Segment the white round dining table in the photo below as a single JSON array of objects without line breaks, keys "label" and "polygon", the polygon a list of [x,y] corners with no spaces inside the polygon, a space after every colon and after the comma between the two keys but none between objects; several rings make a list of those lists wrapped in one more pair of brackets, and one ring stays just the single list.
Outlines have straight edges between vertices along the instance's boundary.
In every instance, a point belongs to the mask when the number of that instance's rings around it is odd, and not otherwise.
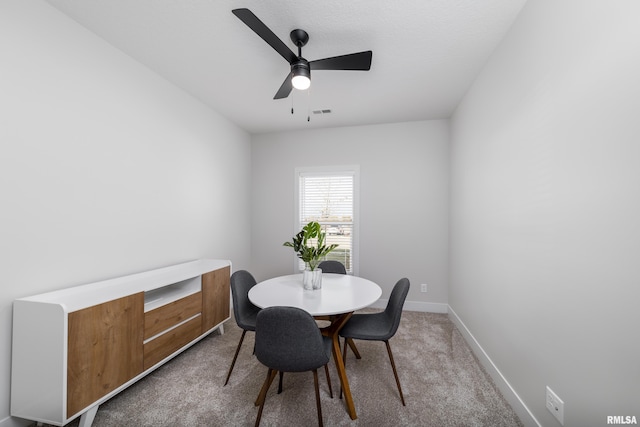
[{"label": "white round dining table", "polygon": [[382,290],[377,284],[365,278],[349,275],[329,273],[322,273],[322,288],[318,290],[304,290],[302,283],[302,274],[296,274],[277,277],[260,282],[251,288],[248,294],[249,300],[255,305],[260,308],[275,306],[288,306],[300,308],[308,312],[313,316],[336,315],[355,311],[371,305],[381,297]]},{"label": "white round dining table", "polygon": [[[380,286],[370,280],[360,277],[348,275],[329,273],[322,273],[322,288],[317,290],[304,290],[302,280],[302,274],[297,274],[277,277],[260,282],[253,286],[248,293],[249,300],[259,308],[264,308],[276,306],[288,306],[300,308],[308,312],[317,319],[330,320],[332,324],[321,329],[323,335],[332,338],[332,354],[341,383],[347,411],[352,420],[358,419],[343,361],[339,341],[339,332],[356,310],[369,306],[378,300],[382,293]],[[357,350],[352,347],[357,355]]]}]

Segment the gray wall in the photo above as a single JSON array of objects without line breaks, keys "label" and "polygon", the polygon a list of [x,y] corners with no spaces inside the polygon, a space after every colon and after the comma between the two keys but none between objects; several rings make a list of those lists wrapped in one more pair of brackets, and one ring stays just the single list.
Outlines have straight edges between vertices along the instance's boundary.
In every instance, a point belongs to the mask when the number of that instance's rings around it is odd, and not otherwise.
[{"label": "gray wall", "polygon": [[550,386],[565,403],[565,426],[606,426],[606,415],[640,415],[640,342],[638,338],[640,287],[640,88],[640,4],[636,2],[574,1],[529,1],[452,118],[451,179],[451,247],[450,306],[543,426],[559,425],[545,408],[545,385]]},{"label": "gray wall", "polygon": [[[252,270],[258,280],[282,274],[293,274],[293,251],[281,245],[293,236],[294,212],[294,172],[296,167],[347,165],[360,165],[360,262],[359,275],[374,280],[383,287],[383,298],[388,298],[391,289],[398,279],[405,276],[411,280],[412,288],[408,297],[410,307],[435,310],[446,310],[447,297],[448,151],[448,121],[426,121],[370,126],[350,127],[256,135],[252,136]],[[419,283],[428,283],[429,293],[419,293]]]},{"label": "gray wall", "polygon": [[9,400],[12,301],[17,298],[204,257],[231,259],[236,269],[249,266],[250,136],[215,113],[88,32],[41,1],[3,0],[0,4],[0,190],[2,202],[0,222],[0,424],[9,425],[17,421],[9,419]]}]

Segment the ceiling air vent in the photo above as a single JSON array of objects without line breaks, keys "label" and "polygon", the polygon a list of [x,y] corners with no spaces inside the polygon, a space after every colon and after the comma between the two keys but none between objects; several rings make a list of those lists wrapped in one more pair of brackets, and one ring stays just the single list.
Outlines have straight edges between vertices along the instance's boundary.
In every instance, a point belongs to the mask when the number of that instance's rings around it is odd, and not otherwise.
[{"label": "ceiling air vent", "polygon": [[324,109],[320,110],[314,110],[313,113],[316,114],[327,114],[331,113],[331,110],[329,109]]}]

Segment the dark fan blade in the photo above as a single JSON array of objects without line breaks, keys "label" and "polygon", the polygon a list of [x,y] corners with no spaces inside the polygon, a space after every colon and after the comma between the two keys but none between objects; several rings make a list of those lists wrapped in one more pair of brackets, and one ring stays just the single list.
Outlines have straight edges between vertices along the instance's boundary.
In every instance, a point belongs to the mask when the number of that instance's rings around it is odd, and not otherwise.
[{"label": "dark fan blade", "polygon": [[312,61],[309,62],[311,70],[359,70],[366,71],[370,70],[372,57],[372,51],[366,51],[362,52],[339,56]]},{"label": "dark fan blade", "polygon": [[287,98],[293,89],[291,80],[291,76],[289,73],[286,78],[274,97],[274,99],[278,99]]},{"label": "dark fan blade", "polygon": [[231,12],[238,17],[242,21],[274,49],[291,64],[298,60],[297,56],[258,18],[248,9],[244,8],[240,9],[235,9]]}]

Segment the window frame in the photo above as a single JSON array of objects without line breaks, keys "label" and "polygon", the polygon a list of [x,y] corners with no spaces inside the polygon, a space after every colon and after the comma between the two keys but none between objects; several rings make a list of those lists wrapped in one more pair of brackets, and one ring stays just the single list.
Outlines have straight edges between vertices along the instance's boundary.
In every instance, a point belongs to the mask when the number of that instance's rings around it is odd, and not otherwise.
[{"label": "window frame", "polygon": [[[328,176],[351,175],[353,178],[353,209],[351,243],[351,258],[352,270],[349,274],[357,276],[359,273],[359,232],[360,184],[360,169],[359,165],[342,165],[339,166],[296,167],[294,177],[294,228],[293,235],[297,234],[305,224],[301,224],[300,211],[300,178],[303,176]],[[299,258],[294,256],[293,267],[295,273],[299,273]]]}]

